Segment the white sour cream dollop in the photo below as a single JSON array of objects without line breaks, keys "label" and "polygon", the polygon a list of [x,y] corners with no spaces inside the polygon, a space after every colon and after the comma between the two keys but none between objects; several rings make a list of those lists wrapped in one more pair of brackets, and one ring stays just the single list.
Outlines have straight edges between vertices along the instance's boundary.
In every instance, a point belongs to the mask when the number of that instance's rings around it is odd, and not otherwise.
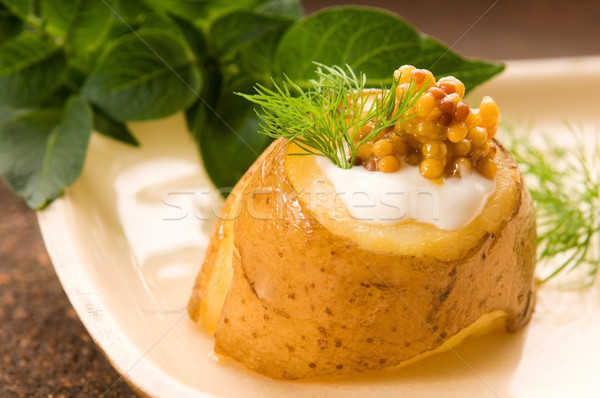
[{"label": "white sour cream dollop", "polygon": [[341,169],[324,157],[318,156],[315,161],[334,186],[338,197],[343,201],[351,217],[365,222],[386,225],[394,224],[411,220],[434,225],[443,230],[455,230],[467,225],[479,215],[496,189],[496,181],[487,179],[476,172],[462,171],[462,178],[454,177],[446,178],[443,184],[434,183],[420,174],[418,167],[403,164],[401,170],[391,173],[367,170],[361,166],[356,166],[349,169]]}]

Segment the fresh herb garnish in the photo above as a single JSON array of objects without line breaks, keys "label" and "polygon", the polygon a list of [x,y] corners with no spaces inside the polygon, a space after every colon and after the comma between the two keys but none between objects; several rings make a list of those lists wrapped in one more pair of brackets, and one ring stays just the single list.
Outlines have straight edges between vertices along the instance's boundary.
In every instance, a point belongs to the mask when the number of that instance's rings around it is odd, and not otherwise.
[{"label": "fresh herb garnish", "polygon": [[272,138],[256,134],[259,120],[251,104],[233,92],[251,93],[255,83],[272,89],[272,79],[281,83],[285,74],[305,90],[314,77],[314,61],[329,65],[349,65],[354,73],[370,76],[366,86],[378,88],[391,82],[389,73],[401,64],[411,64],[432,70],[435,74],[457,76],[470,89],[503,70],[503,64],[465,59],[429,37],[418,32],[396,15],[372,9],[347,7],[328,9],[303,18],[299,0],[246,0],[242,1],[182,0],[88,0],[82,1],[46,0],[0,0],[0,176],[33,208],[42,208],[53,200],[80,175],[92,127],[105,135],[133,145],[137,142],[127,128],[127,121],[155,119],[185,110],[190,131],[198,142],[205,168],[217,187],[233,186]]},{"label": "fresh herb garnish", "polygon": [[[319,64],[316,73],[319,80],[311,80],[308,89],[303,89],[289,79],[281,85],[274,84],[274,90],[259,84],[254,95],[239,94],[261,107],[257,114],[261,121],[262,133],[273,138],[283,137],[292,141],[307,153],[324,156],[340,168],[349,169],[354,165],[358,149],[376,136],[383,130],[411,117],[405,112],[414,106],[426,87],[416,92],[414,79],[395,108],[397,80],[393,79],[391,87],[382,87],[376,91],[365,89],[366,78],[364,74],[356,75],[351,68],[347,67],[348,74],[343,68],[337,66],[331,67]],[[355,135],[368,124],[372,124],[371,132],[360,140],[355,140]],[[367,109],[368,99],[372,92],[372,101]]]},{"label": "fresh herb garnish", "polygon": [[561,273],[578,269],[584,273],[583,278],[576,278],[584,285],[588,286],[596,280],[600,266],[600,144],[597,137],[594,145],[584,144],[583,134],[570,128],[576,146],[566,147],[546,137],[539,142],[533,142],[530,138],[531,134],[516,134],[513,128],[509,128],[510,148],[524,175],[536,207],[536,218],[538,230],[538,256],[542,265],[541,269],[549,270],[541,281],[546,282]]}]

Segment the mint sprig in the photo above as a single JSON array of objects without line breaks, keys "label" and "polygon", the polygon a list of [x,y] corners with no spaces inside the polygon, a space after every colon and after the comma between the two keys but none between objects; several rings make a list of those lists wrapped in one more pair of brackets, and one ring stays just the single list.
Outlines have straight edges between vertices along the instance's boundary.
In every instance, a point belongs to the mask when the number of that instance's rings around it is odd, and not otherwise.
[{"label": "mint sprig", "polygon": [[329,65],[349,65],[356,74],[365,73],[372,81],[367,82],[372,88],[391,83],[390,73],[401,64],[413,64],[425,68],[433,67],[437,75],[456,74],[469,89],[500,72],[504,66],[496,63],[465,59],[419,32],[395,15],[366,8],[336,8],[303,17],[299,0],[0,0],[0,176],[33,208],[42,208],[54,199],[80,175],[92,129],[128,144],[137,145],[137,140],[127,128],[127,122],[156,119],[185,110],[190,131],[196,139],[207,171],[218,187],[232,186],[270,141],[269,137],[257,134],[259,121],[250,103],[237,96],[233,92],[251,93],[256,84],[272,88],[274,81],[281,82],[285,73],[301,85],[315,78],[313,61]]}]

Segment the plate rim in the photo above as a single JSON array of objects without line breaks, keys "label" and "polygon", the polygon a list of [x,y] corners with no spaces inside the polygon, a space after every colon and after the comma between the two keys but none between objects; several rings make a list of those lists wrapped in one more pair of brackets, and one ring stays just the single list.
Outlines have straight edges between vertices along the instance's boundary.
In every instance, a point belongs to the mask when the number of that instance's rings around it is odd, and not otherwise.
[{"label": "plate rim", "polygon": [[[38,222],[44,243],[54,269],[65,293],[91,338],[116,371],[120,374],[121,379],[127,382],[137,394],[147,397],[155,397],[168,396],[209,398],[214,396],[188,386],[162,371],[143,357],[143,353],[136,349],[131,341],[119,328],[114,317],[99,298],[99,291],[80,265],[86,263],[86,257],[76,246],[76,239],[72,239],[72,234],[64,221],[73,214],[68,190],[45,209],[36,212]],[[581,57],[566,57],[510,60],[506,61],[506,71],[495,79],[519,79],[543,75],[551,75],[564,70],[574,68],[584,73],[597,73],[600,68],[600,56],[583,56]]]}]

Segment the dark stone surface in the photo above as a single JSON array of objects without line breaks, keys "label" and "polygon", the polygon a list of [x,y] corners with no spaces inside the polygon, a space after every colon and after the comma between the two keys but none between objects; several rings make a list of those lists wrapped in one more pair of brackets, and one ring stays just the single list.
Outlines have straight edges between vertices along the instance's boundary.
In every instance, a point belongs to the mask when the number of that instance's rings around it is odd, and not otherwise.
[{"label": "dark stone surface", "polygon": [[35,214],[0,181],[0,397],[63,397],[86,396],[126,397],[135,395],[98,349],[81,323],[63,291],[44,247]]}]

